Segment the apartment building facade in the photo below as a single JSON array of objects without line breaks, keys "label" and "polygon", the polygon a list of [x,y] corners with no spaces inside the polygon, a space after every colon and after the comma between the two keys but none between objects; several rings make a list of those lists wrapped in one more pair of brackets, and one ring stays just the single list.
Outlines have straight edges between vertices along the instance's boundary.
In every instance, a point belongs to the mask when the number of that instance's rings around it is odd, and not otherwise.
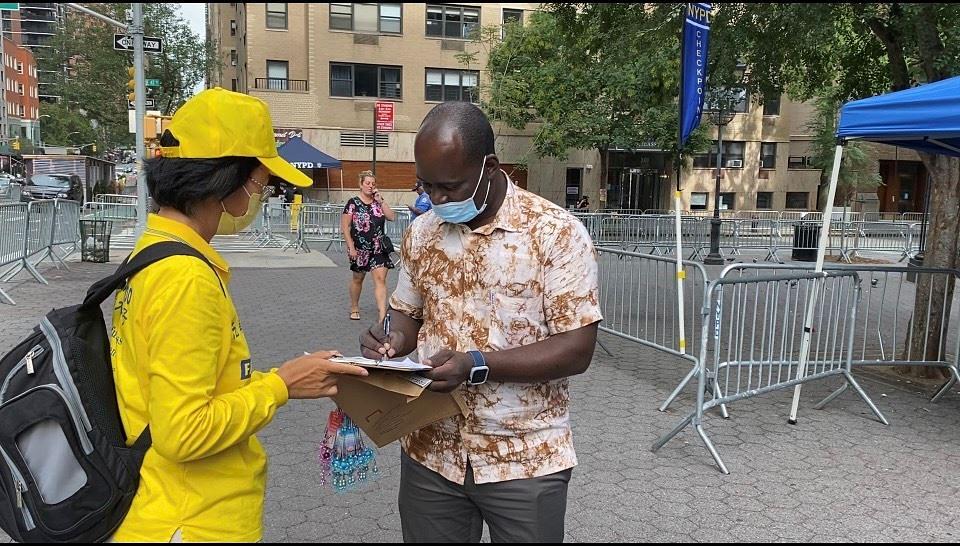
[{"label": "apartment building facade", "polygon": [[[373,106],[376,101],[393,101],[395,112],[394,132],[377,134],[377,172],[381,187],[393,202],[408,202],[415,177],[413,141],[422,118],[438,103],[449,100],[477,101],[481,82],[485,82],[486,57],[468,37],[475,27],[527,21],[540,4],[500,3],[430,4],[400,3],[224,3],[207,5],[207,33],[217,42],[223,69],[210,76],[208,84],[258,96],[270,105],[279,143],[291,135],[302,135],[307,142],[344,162],[342,171],[321,171],[315,175],[314,198],[341,201],[356,191],[357,173],[371,167],[373,147]],[[809,165],[812,107],[783,98],[762,103],[745,95],[730,123],[723,128],[724,152],[721,173],[720,208],[740,210],[810,210],[816,208],[821,172]],[[533,131],[518,131],[495,125],[498,156],[517,183],[559,204],[571,206],[585,194],[594,208],[643,209],[672,209],[676,177],[665,152],[654,148],[609,151],[607,180],[601,180],[601,158],[597,150],[570,150],[566,159],[538,158],[531,152]],[[682,207],[694,210],[713,210],[718,157],[715,150],[695,157],[681,173]],[[479,52],[476,62],[468,66],[456,59],[458,52]]]},{"label": "apartment building facade", "polygon": [[11,40],[3,36],[3,64],[4,98],[7,115],[8,137],[39,143],[39,110],[40,106],[37,65],[32,52]]}]

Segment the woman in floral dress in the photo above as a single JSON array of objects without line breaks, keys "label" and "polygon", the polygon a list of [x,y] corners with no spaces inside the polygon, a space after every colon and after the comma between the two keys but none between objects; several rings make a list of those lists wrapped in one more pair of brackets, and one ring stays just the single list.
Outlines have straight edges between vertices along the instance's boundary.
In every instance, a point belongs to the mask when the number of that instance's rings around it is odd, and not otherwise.
[{"label": "woman in floral dress", "polygon": [[376,178],[371,171],[360,172],[360,194],[352,198],[347,202],[341,218],[341,225],[353,274],[351,280],[349,289],[351,300],[350,320],[360,320],[359,301],[366,273],[370,272],[373,276],[375,295],[379,313],[379,320],[383,322],[387,309],[387,294],[386,279],[388,270],[395,267],[390,257],[389,248],[390,243],[385,233],[385,221],[395,221],[395,213],[378,192],[376,184]]}]

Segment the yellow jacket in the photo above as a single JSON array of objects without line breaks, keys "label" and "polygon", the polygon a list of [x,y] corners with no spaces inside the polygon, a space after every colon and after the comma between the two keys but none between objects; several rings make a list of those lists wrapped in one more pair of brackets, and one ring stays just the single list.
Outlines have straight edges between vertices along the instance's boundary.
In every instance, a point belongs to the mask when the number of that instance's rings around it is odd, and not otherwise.
[{"label": "yellow jacket", "polygon": [[111,336],[111,354],[121,417],[131,445],[149,422],[153,443],[142,464],[140,485],[128,515],[114,537],[116,541],[168,541],[179,528],[186,542],[213,541],[258,541],[261,537],[266,475],[266,454],[254,434],[271,421],[278,407],[286,403],[289,392],[277,374],[252,371],[249,349],[228,291],[229,267],[210,245],[187,225],[151,214],[145,232],[134,249],[135,253],[154,243],[173,240],[183,242],[202,253],[216,269],[216,274],[207,264],[193,257],[175,255],[140,271],[116,297]]}]

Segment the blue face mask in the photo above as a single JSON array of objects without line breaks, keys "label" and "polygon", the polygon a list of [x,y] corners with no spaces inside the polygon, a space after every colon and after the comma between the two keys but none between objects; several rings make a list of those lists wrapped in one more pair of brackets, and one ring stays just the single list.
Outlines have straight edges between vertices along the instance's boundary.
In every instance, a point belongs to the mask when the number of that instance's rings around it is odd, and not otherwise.
[{"label": "blue face mask", "polygon": [[463,224],[468,223],[473,220],[478,216],[486,209],[489,196],[489,192],[492,179],[488,177],[488,183],[484,200],[483,205],[478,209],[474,201],[475,197],[483,179],[486,162],[485,157],[478,182],[472,196],[466,200],[457,202],[449,202],[441,204],[434,204],[433,209],[440,218],[445,221],[450,223]]}]

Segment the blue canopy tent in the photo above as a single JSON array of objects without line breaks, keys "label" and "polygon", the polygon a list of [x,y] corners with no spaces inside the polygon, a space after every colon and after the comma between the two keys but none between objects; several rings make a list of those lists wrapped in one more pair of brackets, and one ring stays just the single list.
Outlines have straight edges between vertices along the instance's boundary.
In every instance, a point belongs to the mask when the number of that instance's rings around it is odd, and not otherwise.
[{"label": "blue canopy tent", "polygon": [[[960,76],[913,88],[850,102],[842,106],[836,134],[837,143],[819,241],[815,272],[822,272],[833,212],[833,205],[845,141],[863,140],[914,149],[922,152],[960,157]],[[805,330],[801,345],[798,376],[804,372],[809,352],[814,310],[819,284],[815,282],[806,309]],[[799,384],[796,388],[789,421],[795,424],[800,390]]]},{"label": "blue canopy tent", "polygon": [[[316,148],[302,139],[302,137],[297,136],[291,138],[277,149],[280,156],[298,169],[341,169],[341,194],[343,190],[342,185],[342,162]],[[330,187],[329,176],[327,180],[328,200]]]},{"label": "blue canopy tent", "polygon": [[842,107],[836,138],[843,140],[861,139],[909,148],[928,153],[960,156],[960,76],[910,89],[850,102]]}]

